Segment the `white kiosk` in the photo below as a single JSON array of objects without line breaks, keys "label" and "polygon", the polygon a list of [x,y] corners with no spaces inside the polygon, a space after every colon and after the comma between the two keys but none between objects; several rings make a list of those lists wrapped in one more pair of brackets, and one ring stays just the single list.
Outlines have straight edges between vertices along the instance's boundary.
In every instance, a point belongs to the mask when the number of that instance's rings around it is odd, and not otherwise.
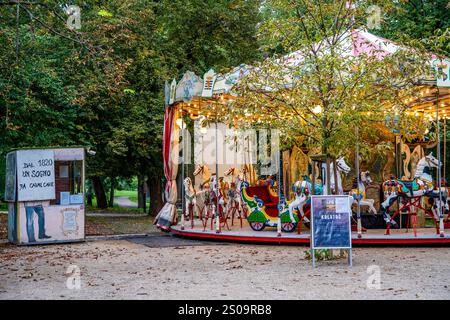
[{"label": "white kiosk", "polygon": [[21,149],[9,152],[6,156],[6,172],[5,199],[8,203],[8,238],[10,242],[17,244],[36,244],[83,241],[85,237],[84,174],[85,162],[85,149],[81,147],[70,148]]}]

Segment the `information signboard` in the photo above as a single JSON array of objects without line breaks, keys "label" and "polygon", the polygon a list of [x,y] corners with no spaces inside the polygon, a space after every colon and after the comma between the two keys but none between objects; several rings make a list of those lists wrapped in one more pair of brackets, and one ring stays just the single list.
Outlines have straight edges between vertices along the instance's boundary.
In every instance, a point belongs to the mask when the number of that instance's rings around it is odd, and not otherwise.
[{"label": "information signboard", "polygon": [[311,196],[311,246],[313,261],[313,266],[315,266],[315,262],[314,249],[349,249],[349,262],[351,266],[351,208],[352,198],[345,195],[328,195],[326,196]]}]

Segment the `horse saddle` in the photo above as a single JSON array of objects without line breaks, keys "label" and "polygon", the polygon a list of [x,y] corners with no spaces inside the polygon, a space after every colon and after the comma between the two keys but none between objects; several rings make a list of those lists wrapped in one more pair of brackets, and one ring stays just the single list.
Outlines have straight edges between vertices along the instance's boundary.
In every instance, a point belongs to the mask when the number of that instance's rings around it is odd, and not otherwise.
[{"label": "horse saddle", "polygon": [[416,191],[422,189],[422,186],[418,183],[417,179],[412,179],[414,180],[404,180],[398,181],[397,187],[398,185],[398,191],[402,193],[408,193],[412,195],[414,191]]}]

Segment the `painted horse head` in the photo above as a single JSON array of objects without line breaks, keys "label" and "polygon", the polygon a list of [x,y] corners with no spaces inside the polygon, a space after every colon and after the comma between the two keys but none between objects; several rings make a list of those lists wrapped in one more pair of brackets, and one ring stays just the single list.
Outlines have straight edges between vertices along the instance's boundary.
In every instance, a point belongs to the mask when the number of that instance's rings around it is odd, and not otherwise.
[{"label": "painted horse head", "polygon": [[186,187],[190,187],[192,185],[192,181],[190,177],[186,177],[184,180],[184,186]]},{"label": "painted horse head", "polygon": [[224,172],[224,176],[229,177],[227,176],[233,175],[234,175],[234,174],[236,170],[236,168],[234,167],[230,167],[229,169]]},{"label": "painted horse head", "polygon": [[206,171],[205,170],[205,165],[202,165],[198,164],[195,169],[193,173],[194,176],[196,176],[202,172]]},{"label": "painted horse head", "polygon": [[192,181],[190,177],[186,177],[184,180],[183,185],[184,183],[185,191],[191,192],[189,193],[195,192],[194,188],[193,187]]},{"label": "painted horse head", "polygon": [[345,161],[344,156],[343,158],[342,156],[337,159],[336,160],[336,165],[338,170],[347,174],[351,171],[351,169],[347,164]]},{"label": "painted horse head", "polygon": [[430,154],[424,157],[425,160],[430,167],[438,168],[438,167],[442,166],[442,162],[441,162],[436,158],[433,156],[432,151]]},{"label": "painted horse head", "polygon": [[366,171],[361,171],[360,174],[360,181],[364,183],[365,184],[366,184],[370,185],[373,181],[368,170]]}]

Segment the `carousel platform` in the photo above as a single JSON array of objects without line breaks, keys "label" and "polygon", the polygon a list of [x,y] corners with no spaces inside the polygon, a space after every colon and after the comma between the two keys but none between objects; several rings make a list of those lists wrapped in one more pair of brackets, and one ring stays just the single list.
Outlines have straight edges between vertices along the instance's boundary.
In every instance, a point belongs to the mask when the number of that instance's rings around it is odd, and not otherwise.
[{"label": "carousel platform", "polygon": [[[185,222],[184,231],[180,224],[171,227],[171,231],[174,235],[193,239],[219,241],[229,241],[243,243],[280,244],[303,245],[309,245],[310,241],[309,228],[303,227],[299,235],[297,231],[290,233],[283,232],[278,238],[276,228],[267,228],[262,231],[255,231],[244,221],[241,229],[239,221],[235,221],[233,227],[229,221],[230,230],[226,226],[222,227],[221,232],[217,233],[215,229],[211,229],[210,224],[204,229],[203,225],[200,221],[196,221],[192,229],[191,222]],[[356,232],[352,232],[352,244],[358,246],[400,246],[407,245],[418,246],[425,245],[446,246],[450,245],[450,229],[446,231],[444,237],[440,237],[436,232],[436,228],[422,228],[416,229],[416,236],[412,228],[405,229],[391,229],[390,235],[385,235],[385,229],[368,229],[359,239]]]}]

